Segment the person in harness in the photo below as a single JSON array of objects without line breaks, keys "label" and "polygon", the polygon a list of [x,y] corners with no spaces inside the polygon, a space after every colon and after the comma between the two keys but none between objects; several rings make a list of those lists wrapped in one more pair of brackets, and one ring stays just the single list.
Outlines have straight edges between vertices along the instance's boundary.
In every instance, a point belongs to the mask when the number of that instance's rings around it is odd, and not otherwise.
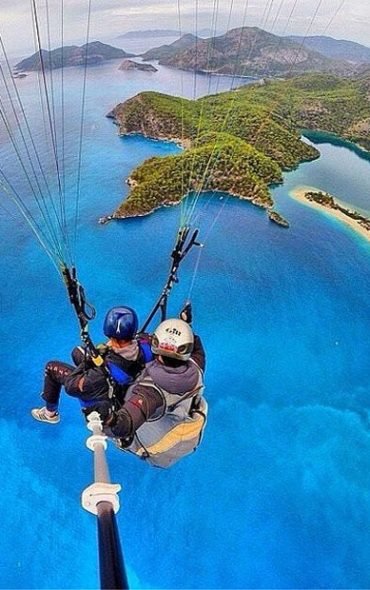
[{"label": "person in harness", "polygon": [[150,362],[153,358],[149,342],[145,337],[137,339],[138,319],[136,313],[131,307],[113,307],[106,315],[103,328],[103,332],[109,341],[99,349],[104,360],[104,367],[96,366],[83,348],[77,347],[72,351],[72,358],[77,367],[60,361],[49,361],[45,368],[44,384],[43,391],[41,396],[46,403],[44,407],[32,409],[31,413],[34,419],[51,424],[56,424],[61,420],[58,410],[62,385],[69,395],[78,398],[85,414],[97,409],[103,415],[109,411],[113,402],[112,397],[114,393],[115,402],[122,402],[125,392],[129,386],[144,368],[146,363]]},{"label": "person in harness", "polygon": [[105,421],[104,428],[107,435],[114,438],[117,446],[122,450],[133,453],[154,466],[164,468],[168,467],[197,448],[201,439],[207,416],[207,404],[203,396],[203,372],[205,368],[205,352],[199,336],[194,335],[189,323],[191,319],[191,308],[189,304],[182,312],[179,319],[168,319],[161,323],[153,333],[151,348],[155,357],[153,361],[147,364],[144,370],[134,384],[128,388],[123,405],[118,411],[114,411]]}]

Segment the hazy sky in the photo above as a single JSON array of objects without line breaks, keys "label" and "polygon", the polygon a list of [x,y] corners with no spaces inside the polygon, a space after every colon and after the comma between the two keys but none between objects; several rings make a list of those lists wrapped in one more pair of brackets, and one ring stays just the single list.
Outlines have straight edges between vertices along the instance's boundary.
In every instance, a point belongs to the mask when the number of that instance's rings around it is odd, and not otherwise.
[{"label": "hazy sky", "polygon": [[[350,39],[370,46],[370,0],[249,0],[246,25],[260,26],[277,34],[326,34],[338,38]],[[223,32],[228,22],[231,0],[92,0],[92,18],[91,37],[95,39],[112,40],[118,35],[129,30],[178,27],[178,2],[181,10],[181,26],[183,30],[194,30],[196,3],[199,7],[199,29],[211,27],[213,7],[218,5],[218,30]],[[20,53],[33,47],[30,8],[30,0],[0,0],[0,32],[10,53]],[[77,42],[84,39],[86,27],[87,9],[89,0],[64,0],[66,42]],[[61,0],[48,0],[53,46],[60,46]],[[234,0],[230,27],[240,26],[243,22],[243,15],[247,0]],[[46,0],[31,0],[37,3],[45,40]],[[296,3],[296,7],[288,25],[288,17]]]}]

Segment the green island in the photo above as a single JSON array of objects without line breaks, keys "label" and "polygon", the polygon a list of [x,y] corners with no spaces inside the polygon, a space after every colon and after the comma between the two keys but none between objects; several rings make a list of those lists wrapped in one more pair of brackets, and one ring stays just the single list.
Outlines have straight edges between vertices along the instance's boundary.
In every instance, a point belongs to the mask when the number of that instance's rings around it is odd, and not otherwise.
[{"label": "green island", "polygon": [[301,163],[320,157],[317,149],[301,140],[301,129],[317,130],[333,133],[354,143],[366,150],[370,150],[370,73],[368,69],[356,78],[341,78],[324,74],[308,74],[286,80],[260,81],[233,91],[206,97],[193,101],[154,92],[144,92],[118,105],[108,114],[118,126],[120,135],[141,134],[150,138],[179,142],[185,151],[175,156],[150,158],[133,170],[128,180],[131,190],[127,198],[108,219],[140,216],[148,214],[160,207],[179,203],[184,196],[192,191],[221,191],[267,209],[271,220],[288,226],[273,209],[274,205],[268,187],[283,182],[282,172],[292,170]]}]

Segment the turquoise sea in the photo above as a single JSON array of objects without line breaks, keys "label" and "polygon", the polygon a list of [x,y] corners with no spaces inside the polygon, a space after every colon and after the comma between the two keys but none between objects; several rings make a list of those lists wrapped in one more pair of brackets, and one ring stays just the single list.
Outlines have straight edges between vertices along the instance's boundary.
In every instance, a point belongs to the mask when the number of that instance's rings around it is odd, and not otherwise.
[{"label": "turquoise sea", "polygon": [[[224,207],[203,251],[193,291],[194,327],[203,338],[208,355],[207,390],[210,412],[205,438],[199,451],[168,471],[155,470],[111,447],[108,452],[112,480],[123,485],[118,521],[132,588],[370,588],[368,560],[370,549],[370,424],[368,417],[370,398],[370,244],[344,225],[289,198],[289,190],[301,184],[318,186],[361,210],[370,211],[370,162],[347,146],[335,145],[323,136],[316,139],[321,158],[285,175],[284,185],[272,190],[279,211],[291,221],[289,231],[270,223],[264,212],[245,202],[204,197],[199,202],[201,238]],[[59,278],[22,220],[0,209],[2,248],[0,261],[1,359],[1,487],[0,588],[97,588],[96,520],[80,507],[80,492],[92,482],[92,456],[85,446],[87,431],[75,400],[63,397],[61,408],[62,421],[57,428],[33,422],[29,410],[39,403],[44,363],[51,358],[68,359],[70,349],[78,340],[78,327]],[[192,96],[192,77],[162,67],[158,74],[118,72],[112,64],[89,70],[78,249],[79,275],[99,315],[91,327],[94,338],[101,338],[100,328],[106,307],[123,303],[135,306],[143,319],[163,285],[179,218],[179,207],[158,211],[150,217],[100,226],[97,217],[112,211],[128,190],[124,182],[133,167],[147,157],[177,152],[177,146],[136,137],[121,139],[105,114],[117,103],[147,88]],[[78,69],[65,70],[68,104],[66,158],[73,162],[82,71]],[[175,314],[188,294],[196,258],[192,254],[181,269],[181,281],[172,294],[170,311]],[[44,149],[32,74],[18,83],[28,108],[33,111],[40,150]],[[16,179],[17,172],[4,137],[0,138],[0,156]],[[198,79],[197,93],[208,93],[208,78]],[[219,81],[219,90],[231,82],[225,78]]]}]

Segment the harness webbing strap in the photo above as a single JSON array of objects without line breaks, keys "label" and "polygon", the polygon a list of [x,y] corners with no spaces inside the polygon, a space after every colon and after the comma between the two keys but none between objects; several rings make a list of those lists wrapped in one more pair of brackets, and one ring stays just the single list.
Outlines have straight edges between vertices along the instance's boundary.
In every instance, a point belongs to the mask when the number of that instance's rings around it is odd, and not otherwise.
[{"label": "harness webbing strap", "polygon": [[76,267],[68,268],[65,264],[61,266],[62,276],[66,286],[70,301],[76,313],[81,329],[81,338],[84,343],[93,363],[97,366],[103,368],[110,383],[110,375],[108,370],[105,366],[103,358],[94,344],[88,332],[88,322],[96,317],[96,313],[95,308],[87,302],[84,289],[77,279]]},{"label": "harness webbing strap", "polygon": [[178,232],[175,244],[171,254],[172,261],[166,283],[158,299],[140,331],[141,332],[145,332],[148,326],[157,312],[157,311],[161,311],[161,321],[166,320],[167,306],[167,301],[174,284],[179,282],[178,275],[177,275],[180,263],[194,246],[200,246],[201,244],[197,242],[197,238],[199,230],[195,229],[189,239],[190,227],[182,227]]}]

